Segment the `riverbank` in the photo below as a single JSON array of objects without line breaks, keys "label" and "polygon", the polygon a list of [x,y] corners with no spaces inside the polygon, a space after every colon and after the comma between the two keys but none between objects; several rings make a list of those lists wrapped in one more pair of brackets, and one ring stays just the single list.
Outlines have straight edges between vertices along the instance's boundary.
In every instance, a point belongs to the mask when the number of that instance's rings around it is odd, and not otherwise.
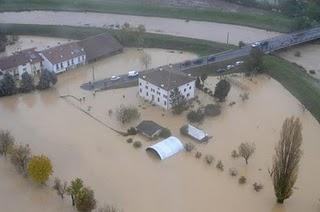
[{"label": "riverbank", "polygon": [[227,12],[215,9],[195,8],[189,8],[165,7],[149,4],[135,4],[125,3],[127,4],[102,1],[92,1],[78,0],[76,3],[71,0],[48,0],[44,1],[32,0],[12,0],[0,4],[0,11],[4,12],[7,11],[26,11],[37,10],[60,11],[94,12],[105,13],[123,14],[140,16],[161,17],[175,18],[179,19],[203,21],[232,24],[246,26],[281,32],[288,32],[292,29],[293,20],[277,13],[258,14],[238,12]]}]

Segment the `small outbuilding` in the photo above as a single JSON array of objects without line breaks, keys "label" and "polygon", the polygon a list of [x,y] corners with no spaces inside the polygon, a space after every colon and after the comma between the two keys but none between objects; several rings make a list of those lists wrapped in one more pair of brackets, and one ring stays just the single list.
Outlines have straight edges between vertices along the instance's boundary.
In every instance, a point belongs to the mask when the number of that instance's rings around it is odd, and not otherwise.
[{"label": "small outbuilding", "polygon": [[191,137],[193,139],[197,140],[199,142],[204,142],[208,141],[210,137],[209,137],[207,133],[202,130],[199,129],[189,124],[185,125],[180,129],[181,134]]},{"label": "small outbuilding", "polygon": [[184,146],[178,138],[172,136],[156,144],[151,146],[146,149],[147,150],[155,152],[160,158],[162,160],[163,160],[174,155],[175,154],[183,150],[184,148]]},{"label": "small outbuilding", "polygon": [[160,135],[160,134],[164,128],[158,124],[152,121],[148,120],[143,120],[136,128],[137,132],[142,134],[150,139],[152,139]]}]

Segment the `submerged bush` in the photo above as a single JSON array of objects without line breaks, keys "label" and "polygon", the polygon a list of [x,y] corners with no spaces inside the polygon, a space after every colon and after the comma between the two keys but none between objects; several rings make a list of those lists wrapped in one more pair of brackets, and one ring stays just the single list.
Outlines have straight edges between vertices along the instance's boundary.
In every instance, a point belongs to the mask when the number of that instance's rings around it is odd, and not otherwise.
[{"label": "submerged bush", "polygon": [[133,106],[126,106],[122,105],[118,108],[117,113],[117,120],[121,122],[123,124],[130,123],[130,122],[135,120],[139,118],[140,117],[140,113],[139,113],[137,108]]},{"label": "submerged bush", "polygon": [[130,127],[127,131],[127,135],[136,135],[137,133],[137,132],[136,128],[132,127]]},{"label": "submerged bush", "polygon": [[142,145],[143,144],[139,141],[135,141],[133,144],[134,147],[136,148],[140,148]]},{"label": "submerged bush", "polygon": [[197,159],[201,158],[202,154],[201,152],[197,151],[195,155],[195,156]]},{"label": "submerged bush", "polygon": [[258,192],[263,189],[263,185],[260,183],[255,182],[253,185],[254,190],[257,192]]},{"label": "submerged bush", "polygon": [[167,128],[163,128],[160,134],[159,133],[159,137],[164,138],[164,139],[170,137],[172,135],[171,131]]},{"label": "submerged bush", "polygon": [[216,168],[222,171],[224,170],[224,166],[221,160],[219,160],[216,166]]},{"label": "submerged bush", "polygon": [[198,109],[197,111],[193,110],[188,113],[187,116],[188,121],[193,122],[194,122],[198,123],[203,121],[204,117],[204,113],[200,110]]},{"label": "submerged bush", "polygon": [[230,175],[233,177],[237,176],[238,175],[238,171],[234,168],[230,168],[229,171]]},{"label": "submerged bush", "polygon": [[234,158],[238,158],[239,156],[238,152],[235,150],[234,149],[231,153],[231,157]]},{"label": "submerged bush", "polygon": [[240,185],[241,184],[245,184],[247,181],[246,177],[242,176],[241,176],[238,181]]},{"label": "submerged bush", "polygon": [[186,143],[185,146],[185,150],[188,152],[190,152],[194,149],[195,145],[191,143]]},{"label": "submerged bush", "polygon": [[132,143],[133,141],[133,139],[132,138],[128,138],[126,141],[128,142],[126,143]]},{"label": "submerged bush", "polygon": [[214,117],[215,116],[219,115],[221,112],[221,107],[219,105],[209,104],[205,106],[205,115]]},{"label": "submerged bush", "polygon": [[211,155],[206,155],[205,158],[206,163],[210,165],[211,164],[214,162],[214,157]]}]

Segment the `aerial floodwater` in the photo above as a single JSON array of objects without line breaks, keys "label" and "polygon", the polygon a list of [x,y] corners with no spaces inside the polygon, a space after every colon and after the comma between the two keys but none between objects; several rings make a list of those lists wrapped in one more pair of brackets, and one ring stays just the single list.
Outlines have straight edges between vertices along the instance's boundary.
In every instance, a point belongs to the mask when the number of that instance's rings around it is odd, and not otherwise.
[{"label": "aerial floodwater", "polygon": [[[92,79],[92,70],[95,69],[95,78],[99,79],[144,68],[141,59],[145,53],[151,56],[151,67],[192,59],[197,56],[186,52],[151,49],[140,50],[129,48],[119,55],[99,61],[59,75],[58,82],[53,88],[46,91],[0,98],[0,129],[9,129],[16,138],[16,142],[30,144],[33,153],[47,155],[53,163],[54,171],[52,178],[56,176],[68,181],[80,176],[94,191],[99,205],[111,204],[121,208],[125,212],[197,212],[211,211],[224,212],[317,212],[318,208],[320,171],[317,167],[320,159],[319,149],[320,125],[310,113],[304,110],[300,103],[279,83],[265,75],[249,78],[239,75],[227,76],[232,85],[227,101],[222,104],[222,112],[219,116],[207,119],[199,126],[213,137],[207,144],[197,145],[197,150],[205,154],[212,154],[216,160],[222,160],[225,167],[223,172],[216,169],[215,164],[210,166],[201,159],[196,159],[193,153],[183,152],[162,162],[145,153],[145,148],[155,143],[137,135],[132,139],[142,141],[142,148],[136,149],[126,142],[126,138],[116,133],[90,117],[78,109],[92,108],[89,113],[109,126],[122,131],[137,124],[142,120],[152,120],[168,128],[184,142],[195,142],[188,138],[180,136],[179,128],[187,122],[185,116],[175,116],[170,112],[144,102],[138,95],[138,87],[97,92],[94,96],[91,92],[80,89],[79,85]],[[293,115],[299,117],[303,125],[303,153],[298,180],[292,197],[282,206],[276,204],[272,183],[268,171],[272,164],[272,157],[275,145],[278,141],[281,126],[285,118]],[[54,192],[40,186],[34,185],[16,174],[12,166],[3,159],[0,159],[0,199],[1,211],[48,212],[73,212],[68,196],[64,201],[59,200]],[[123,126],[117,121],[114,113],[121,104],[138,106],[141,116],[139,121]],[[256,151],[246,167],[243,159],[232,159],[230,153],[242,142],[256,142]],[[67,40],[39,37],[21,36],[17,46],[10,46],[11,51],[18,48],[23,48],[31,42],[40,43],[47,39],[54,45]],[[233,167],[239,169],[239,174],[247,177],[247,184],[239,186],[237,178],[231,177],[228,170]],[[201,104],[214,103],[213,98],[197,90]],[[80,103],[71,98],[67,99],[60,98],[61,95],[72,95],[78,97],[87,97],[85,102]],[[213,89],[217,81],[217,77],[208,77],[206,86]],[[253,182],[262,183],[265,188],[259,192],[255,192],[252,187]],[[249,92],[249,99],[243,102],[238,95]],[[32,12],[32,16],[52,13]],[[108,111],[115,111],[110,116]],[[63,20],[74,20],[69,17]],[[83,18],[74,18],[78,21]]]},{"label": "aerial floodwater", "polygon": [[8,12],[0,13],[0,23],[38,24],[45,25],[61,25],[76,26],[107,27],[111,25],[122,25],[127,22],[131,25],[136,26],[143,24],[148,32],[173,35],[202,39],[219,42],[226,43],[228,36],[230,44],[238,45],[239,41],[243,41],[249,43],[273,37],[280,34],[279,33],[247,27],[228,24],[223,24],[211,22],[197,21],[188,21],[181,19],[151,17],[124,15],[114,14],[83,12],[62,12],[40,11],[31,11],[27,12]]}]

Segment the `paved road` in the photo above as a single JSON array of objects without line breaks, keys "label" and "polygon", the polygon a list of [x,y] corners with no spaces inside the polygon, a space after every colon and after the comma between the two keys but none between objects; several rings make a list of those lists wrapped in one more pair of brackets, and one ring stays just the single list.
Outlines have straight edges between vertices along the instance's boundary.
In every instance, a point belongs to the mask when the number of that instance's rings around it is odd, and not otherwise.
[{"label": "paved road", "polygon": [[[221,62],[242,57],[248,56],[253,48],[257,48],[261,49],[264,53],[268,54],[279,50],[285,48],[318,39],[320,38],[320,27],[312,29],[278,36],[255,43],[256,47],[253,47],[254,44],[247,45],[242,48],[234,50],[231,50],[212,55],[202,57],[186,62],[179,63],[163,66],[153,69],[147,71],[157,71],[161,68],[164,69],[168,69],[176,71],[182,71],[187,72],[188,70]],[[137,78],[130,78],[126,75],[121,75],[119,80],[113,81],[110,79],[105,79],[93,82],[83,84],[81,88],[88,90],[101,90],[121,87],[125,87],[137,84]],[[145,71],[141,71],[140,74],[141,76]]]}]

